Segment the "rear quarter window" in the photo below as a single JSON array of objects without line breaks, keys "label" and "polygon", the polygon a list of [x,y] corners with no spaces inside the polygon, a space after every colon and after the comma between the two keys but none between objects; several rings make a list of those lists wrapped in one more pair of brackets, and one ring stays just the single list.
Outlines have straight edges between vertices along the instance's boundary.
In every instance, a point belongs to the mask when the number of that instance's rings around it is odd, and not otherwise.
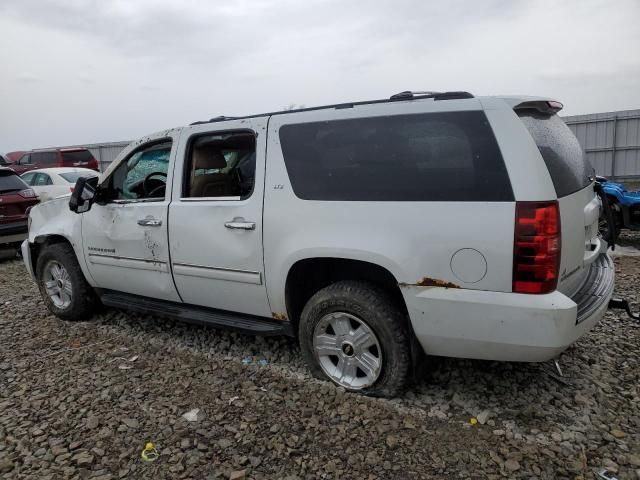
[{"label": "rear quarter window", "polygon": [[498,145],[484,113],[480,111],[468,111],[390,116],[282,125],[279,133],[285,162],[294,192],[299,198],[309,200],[361,201],[513,201],[513,195],[510,183]]},{"label": "rear quarter window", "polygon": [[56,166],[57,162],[57,157],[56,152],[52,151],[53,152],[35,152],[31,153],[31,163],[38,165]]},{"label": "rear quarter window", "polygon": [[89,162],[94,158],[90,151],[86,150],[79,151],[61,151],[62,158],[64,163],[71,163],[71,164],[79,162]]},{"label": "rear quarter window", "polygon": [[558,197],[563,197],[569,195],[586,187],[591,183],[590,177],[594,177],[594,170],[584,155],[583,151],[576,137],[562,119],[555,114],[551,115],[541,113],[533,109],[525,109],[516,112],[528,130],[536,144],[545,162],[555,188]]}]

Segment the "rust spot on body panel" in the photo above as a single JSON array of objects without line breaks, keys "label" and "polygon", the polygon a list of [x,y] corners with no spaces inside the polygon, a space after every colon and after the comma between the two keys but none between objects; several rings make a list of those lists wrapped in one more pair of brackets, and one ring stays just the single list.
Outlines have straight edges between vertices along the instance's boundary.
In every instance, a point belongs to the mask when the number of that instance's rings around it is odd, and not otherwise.
[{"label": "rust spot on body panel", "polygon": [[272,318],[276,320],[283,321],[284,321],[288,320],[286,314],[278,312],[272,312]]},{"label": "rust spot on body panel", "polygon": [[403,282],[399,283],[399,287],[419,286],[424,287],[432,287],[455,288],[461,288],[460,286],[451,282],[444,280],[428,277],[423,277],[415,283],[407,283]]}]

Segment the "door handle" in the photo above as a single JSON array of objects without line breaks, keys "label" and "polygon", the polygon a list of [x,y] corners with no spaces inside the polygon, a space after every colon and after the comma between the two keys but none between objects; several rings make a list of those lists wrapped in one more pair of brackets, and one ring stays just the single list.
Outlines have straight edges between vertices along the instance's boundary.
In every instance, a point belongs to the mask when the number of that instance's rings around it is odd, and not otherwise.
[{"label": "door handle", "polygon": [[224,223],[225,227],[231,229],[254,230],[256,226],[255,222],[249,222],[245,221],[243,217],[236,217],[232,220]]},{"label": "door handle", "polygon": [[162,220],[151,217],[147,217],[139,220],[138,219],[137,224],[141,226],[147,226],[158,227],[162,225]]}]

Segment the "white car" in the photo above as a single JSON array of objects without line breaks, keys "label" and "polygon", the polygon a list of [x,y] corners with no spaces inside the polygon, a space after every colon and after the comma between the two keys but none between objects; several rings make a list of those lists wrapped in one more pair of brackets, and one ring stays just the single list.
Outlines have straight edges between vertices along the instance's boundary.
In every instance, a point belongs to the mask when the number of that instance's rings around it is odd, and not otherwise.
[{"label": "white car", "polygon": [[58,168],[49,168],[33,170],[27,172],[21,175],[22,180],[29,185],[36,193],[42,202],[71,194],[78,178],[83,177],[88,178],[100,175],[95,171],[90,169],[66,167],[60,167]]},{"label": "white car", "polygon": [[39,287],[48,310],[63,319],[76,320],[89,317],[100,302],[106,305],[257,333],[295,335],[311,372],[350,390],[373,395],[395,396],[425,354],[508,361],[543,361],[554,358],[602,319],[614,289],[614,266],[598,228],[600,204],[592,171],[574,135],[557,114],[563,105],[544,97],[477,97],[465,92],[431,93],[404,92],[386,99],[238,117],[219,117],[150,135],[130,144],[98,179],[80,180],[72,196],[38,205],[31,210],[29,236],[22,246],[24,262]]}]

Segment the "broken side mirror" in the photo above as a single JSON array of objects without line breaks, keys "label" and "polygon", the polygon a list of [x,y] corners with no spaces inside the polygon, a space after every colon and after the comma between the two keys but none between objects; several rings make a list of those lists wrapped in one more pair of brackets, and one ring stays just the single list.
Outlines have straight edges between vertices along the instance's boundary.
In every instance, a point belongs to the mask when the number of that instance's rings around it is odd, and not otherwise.
[{"label": "broken side mirror", "polygon": [[76,213],[83,213],[89,210],[96,197],[98,181],[99,177],[79,177],[69,200],[69,206],[70,210]]}]

